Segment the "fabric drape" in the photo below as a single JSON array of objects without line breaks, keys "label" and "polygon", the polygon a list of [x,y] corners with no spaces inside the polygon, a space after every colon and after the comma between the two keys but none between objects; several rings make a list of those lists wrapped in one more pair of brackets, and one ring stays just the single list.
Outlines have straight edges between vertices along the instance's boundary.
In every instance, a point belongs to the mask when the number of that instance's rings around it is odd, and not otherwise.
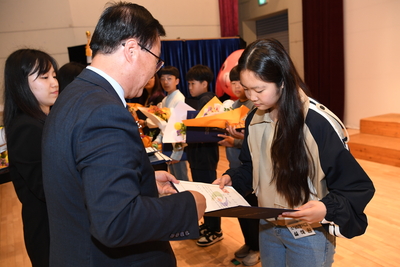
[{"label": "fabric drape", "polygon": [[220,19],[221,37],[227,37],[238,36],[239,32],[238,21],[238,1],[236,0],[219,0],[219,11]]},{"label": "fabric drape", "polygon": [[215,92],[215,80],[219,72],[222,65],[228,56],[233,52],[241,48],[241,42],[240,38],[224,38],[222,39],[187,40],[164,40],[161,42],[162,48],[161,58],[165,61],[165,66],[173,66],[178,68],[181,77],[178,86],[179,90],[187,97],[190,97],[185,76],[188,70],[195,65],[200,64],[210,67],[214,74],[214,80],[210,85],[210,91]]},{"label": "fabric drape", "polygon": [[302,0],[303,14],[303,28],[304,50],[304,63],[305,81],[312,93],[314,98],[325,105],[341,119],[343,120],[344,110],[345,74],[344,65],[344,43],[343,0],[330,1],[310,0]]}]

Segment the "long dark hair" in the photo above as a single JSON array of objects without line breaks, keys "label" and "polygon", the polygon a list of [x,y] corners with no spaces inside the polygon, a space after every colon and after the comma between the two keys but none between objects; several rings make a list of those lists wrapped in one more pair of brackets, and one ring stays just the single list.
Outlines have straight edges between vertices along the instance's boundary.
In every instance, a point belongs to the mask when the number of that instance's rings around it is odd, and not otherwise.
[{"label": "long dark hair", "polygon": [[162,86],[161,85],[160,80],[157,74],[154,75],[155,78],[154,85],[152,89],[151,90],[149,99],[147,100],[148,95],[148,91],[145,89],[144,88],[143,93],[138,102],[144,106],[146,103],[146,99],[148,104],[153,103],[153,105],[156,105],[158,103],[155,103],[158,97],[159,98],[161,96],[165,97]]},{"label": "long dark hair", "polygon": [[254,42],[245,49],[239,60],[238,67],[240,72],[244,70],[252,71],[258,78],[266,82],[271,82],[276,84],[277,88],[281,88],[281,95],[276,105],[277,113],[277,121],[271,148],[271,156],[273,167],[273,177],[272,182],[276,184],[277,192],[284,196],[290,206],[293,207],[307,202],[310,194],[310,189],[308,183],[308,176],[312,177],[314,173],[313,163],[307,148],[303,131],[305,118],[299,92],[300,87],[308,94],[308,90],[298,74],[289,56],[280,42],[274,39],[262,39]]},{"label": "long dark hair", "polygon": [[90,48],[92,49],[93,57],[100,51],[104,54],[108,54],[113,53],[118,46],[122,44],[123,41],[129,38],[136,38],[139,43],[143,46],[150,49],[151,47],[159,36],[165,36],[165,30],[158,20],[153,17],[149,11],[142,6],[127,2],[117,2],[119,3],[110,4],[103,12],[96,27],[90,42]]},{"label": "long dark hair", "polygon": [[80,63],[76,62],[71,62],[64,64],[58,71],[57,75],[57,79],[59,84],[59,94],[64,90],[66,86],[72,82],[82,71],[86,66]]},{"label": "long dark hair", "polygon": [[24,113],[36,119],[45,122],[46,116],[40,107],[39,103],[29,87],[28,76],[36,73],[37,77],[46,73],[53,67],[56,73],[58,70],[56,60],[43,51],[31,49],[21,49],[12,53],[7,59],[5,63],[4,76],[4,109],[3,118],[6,134],[7,135],[9,126],[12,122],[14,117],[20,113]]}]

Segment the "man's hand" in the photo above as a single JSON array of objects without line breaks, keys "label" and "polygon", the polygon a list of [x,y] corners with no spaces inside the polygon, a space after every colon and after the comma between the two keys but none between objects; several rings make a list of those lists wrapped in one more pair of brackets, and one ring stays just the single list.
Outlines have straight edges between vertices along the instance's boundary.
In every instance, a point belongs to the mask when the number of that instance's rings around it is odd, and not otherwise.
[{"label": "man's hand", "polygon": [[[175,189],[171,184],[171,182],[174,183],[179,183],[179,179],[178,181],[174,176],[169,173],[165,171],[155,171],[155,174],[158,191],[159,194],[173,194],[178,192]],[[198,220],[199,220],[203,217],[206,207],[206,200],[204,196],[200,193],[196,191],[188,191],[192,193],[192,194],[196,203],[196,207],[198,216]]]},{"label": "man's hand", "polygon": [[171,174],[165,171],[155,171],[155,175],[158,191],[159,194],[172,194],[177,193],[177,192],[170,182],[177,183],[179,183],[179,181]]},{"label": "man's hand", "polygon": [[279,217],[287,217],[296,219],[304,221],[310,224],[317,222],[321,222],[325,217],[327,212],[326,207],[324,203],[320,201],[319,201],[314,200],[310,201],[298,208],[299,211],[291,212],[285,212]]}]

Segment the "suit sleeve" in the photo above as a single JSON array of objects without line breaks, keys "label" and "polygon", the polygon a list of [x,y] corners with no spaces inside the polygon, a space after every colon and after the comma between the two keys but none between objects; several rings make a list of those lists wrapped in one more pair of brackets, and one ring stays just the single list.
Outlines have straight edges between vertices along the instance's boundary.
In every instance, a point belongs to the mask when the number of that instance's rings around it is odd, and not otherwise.
[{"label": "suit sleeve", "polygon": [[128,111],[115,105],[106,105],[95,108],[89,118],[80,129],[75,144],[77,168],[81,175],[83,182],[84,194],[89,215],[91,234],[106,246],[117,247],[141,243],[149,241],[160,240],[196,238],[198,234],[197,212],[194,199],[191,193],[187,192],[159,198],[155,181],[155,176],[140,138],[137,127]]}]

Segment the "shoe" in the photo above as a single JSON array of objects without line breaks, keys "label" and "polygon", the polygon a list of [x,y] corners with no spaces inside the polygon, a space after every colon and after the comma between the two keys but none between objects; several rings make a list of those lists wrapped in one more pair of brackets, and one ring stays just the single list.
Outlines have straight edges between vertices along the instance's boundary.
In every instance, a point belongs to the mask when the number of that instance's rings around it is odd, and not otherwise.
[{"label": "shoe", "polygon": [[222,231],[217,232],[215,231],[209,231],[207,230],[204,236],[198,239],[197,243],[196,243],[197,245],[202,247],[209,246],[223,239],[223,236]]},{"label": "shoe", "polygon": [[260,261],[259,251],[256,251],[250,250],[247,256],[242,259],[242,261],[243,265],[250,266],[252,266],[256,264]]},{"label": "shoe", "polygon": [[199,227],[199,234],[200,238],[205,236],[205,234],[208,230],[208,229],[207,225],[203,224],[202,223]]},{"label": "shoe", "polygon": [[237,250],[234,254],[236,258],[243,258],[247,256],[249,254],[250,248],[248,245],[245,244]]}]

